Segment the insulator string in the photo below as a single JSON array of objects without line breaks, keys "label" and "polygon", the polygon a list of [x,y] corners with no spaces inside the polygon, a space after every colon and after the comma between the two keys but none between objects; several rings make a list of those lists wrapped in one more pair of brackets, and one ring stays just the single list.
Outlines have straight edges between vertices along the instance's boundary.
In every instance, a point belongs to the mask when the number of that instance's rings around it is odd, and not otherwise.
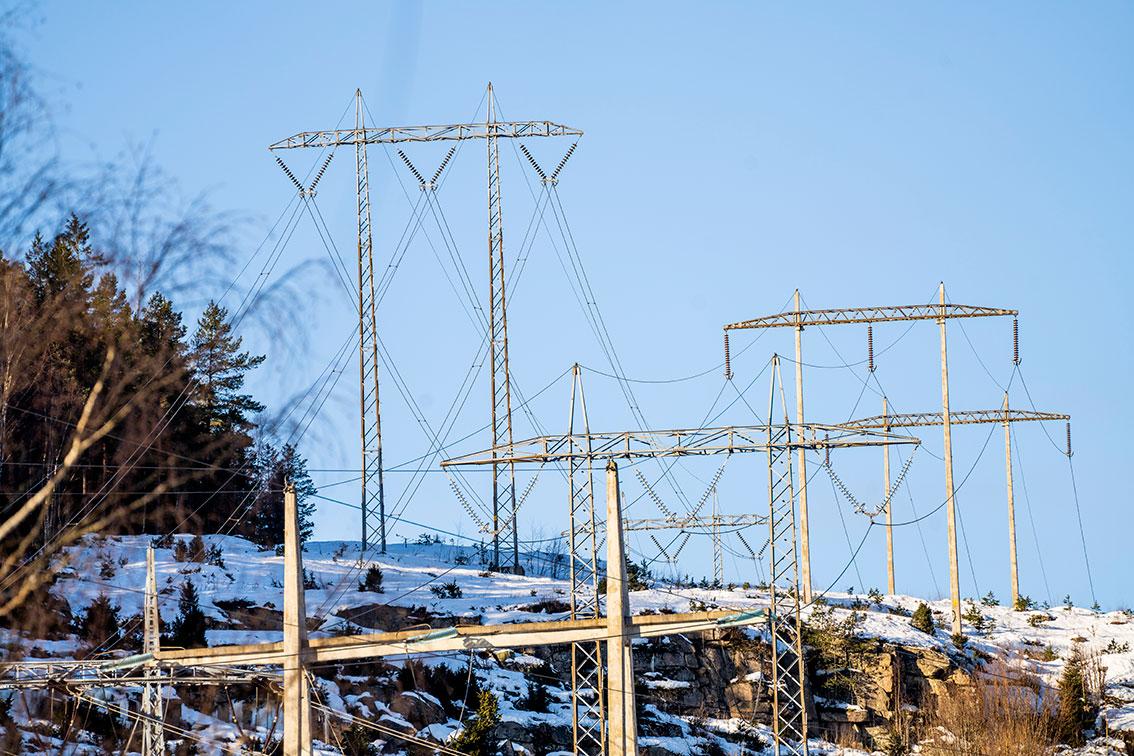
[{"label": "insulator string", "polygon": [[726,330],[724,333],[724,376],[726,380],[731,381],[733,377],[731,369],[729,335]]},{"label": "insulator string", "polygon": [[304,187],[284,162],[279,156],[275,156],[275,160],[288,178],[294,184],[301,195],[305,193]]},{"label": "insulator string", "polygon": [[547,182],[548,178],[547,176],[534,158],[528,150],[525,145],[521,143],[519,146],[521,150],[537,174],[543,182]]},{"label": "insulator string", "polygon": [[874,351],[874,345],[872,325],[868,325],[867,332],[868,360],[868,370],[871,374],[875,372]]},{"label": "insulator string", "polygon": [[456,148],[455,146],[450,148],[447,154],[433,175],[430,184],[436,186],[438,180],[442,173],[445,169],[455,153]]},{"label": "insulator string", "polygon": [[1019,332],[1018,319],[1014,318],[1013,321],[1013,364],[1019,366],[1021,363],[1019,352]]},{"label": "insulator string", "polygon": [[1070,421],[1067,421],[1065,425],[1066,435],[1066,456],[1070,457],[1073,455],[1071,439],[1071,426]]},{"label": "insulator string", "polygon": [[426,182],[424,178],[401,149],[400,148],[397,152],[399,156],[414,176],[418,180],[420,188],[425,188]]},{"label": "insulator string", "polygon": [[577,141],[570,146],[561,160],[551,175],[551,179],[553,182],[557,180],[558,176],[569,159],[577,147],[578,142]]},{"label": "insulator string", "polygon": [[335,153],[331,152],[327,157],[320,168],[307,190],[307,195],[314,196],[316,187],[327,169]]}]

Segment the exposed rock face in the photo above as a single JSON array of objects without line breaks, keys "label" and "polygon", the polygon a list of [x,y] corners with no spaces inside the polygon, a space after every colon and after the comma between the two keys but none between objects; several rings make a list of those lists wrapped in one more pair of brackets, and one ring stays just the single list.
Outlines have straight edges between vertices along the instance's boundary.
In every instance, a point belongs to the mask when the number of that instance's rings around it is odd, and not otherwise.
[{"label": "exposed rock face", "polygon": [[[663,637],[636,642],[633,649],[642,734],[663,737],[680,737],[683,733],[668,731],[664,723],[654,720],[641,710],[651,703],[667,713],[696,718],[734,718],[770,724],[771,717],[769,649],[766,643],[749,638],[743,631],[724,629],[695,635]],[[808,655],[809,696],[808,717],[812,734],[833,739],[857,739],[867,746],[876,745],[888,735],[898,716],[912,716],[925,707],[932,707],[938,696],[946,695],[950,685],[966,683],[970,662],[960,655],[955,658],[930,648],[898,645],[874,639],[864,639],[856,652],[854,695],[824,697],[823,677],[828,670],[818,669],[813,653]],[[543,657],[569,687],[570,654],[566,649],[533,649],[529,652]]]}]

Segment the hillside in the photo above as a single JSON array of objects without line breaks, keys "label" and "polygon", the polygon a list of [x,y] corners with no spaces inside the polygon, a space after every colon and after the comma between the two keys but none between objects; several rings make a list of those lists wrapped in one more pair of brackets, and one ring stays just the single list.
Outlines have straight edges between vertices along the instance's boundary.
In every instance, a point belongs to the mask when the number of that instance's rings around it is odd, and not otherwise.
[{"label": "hillside", "polygon": [[[922,600],[915,597],[831,594],[806,613],[814,646],[813,730],[844,743],[874,741],[954,685],[964,685],[983,669],[1034,681],[1037,689],[1053,696],[1066,660],[1076,648],[1104,670],[1106,684],[1096,730],[1110,735],[1077,753],[1124,753],[1120,731],[1134,729],[1134,617],[1125,612],[1101,613],[1073,606],[1015,612],[1008,607],[970,604],[961,648],[941,628],[931,635],[911,627],[909,616]],[[362,558],[358,542],[309,543],[303,559],[308,575],[307,607],[312,637],[414,626],[537,621],[566,618],[566,567],[560,556],[541,555],[548,575],[511,576],[484,572],[477,547],[424,542],[393,545],[385,556]],[[493,691],[500,703],[497,737],[512,741],[517,752],[553,753],[569,747],[571,717],[563,651],[555,650],[497,656],[465,653],[431,656],[408,665],[400,660],[319,670],[319,686],[325,705],[440,744],[469,721],[470,687]],[[642,641],[636,648],[644,754],[756,753],[769,733],[759,630],[721,631],[710,637]],[[161,613],[165,627],[177,616],[181,585],[192,582],[209,623],[208,645],[280,641],[282,558],[235,537],[207,536],[213,562],[177,561],[173,547],[156,550]],[[101,593],[117,606],[125,639],[96,648],[63,628],[38,639],[4,631],[5,658],[28,660],[65,659],[95,652],[112,656],[134,652],[145,577],[146,537],[89,538],[67,551],[52,594],[66,603],[67,622],[80,617]],[[171,718],[204,753],[240,752],[241,744],[280,735],[274,705],[264,691],[237,690],[233,702],[178,686],[167,690]],[[766,596],[754,587],[719,590],[654,585],[630,594],[634,613],[680,611],[706,607],[746,609],[766,606]],[[11,710],[25,752],[56,751],[63,745],[59,725],[51,721],[51,706],[26,691],[15,697]],[[381,593],[358,590],[362,575],[371,564],[382,569]],[[107,741],[87,733],[67,753],[102,753]],[[325,731],[322,754],[348,752],[331,728]],[[816,739],[813,753],[864,753]],[[847,663],[835,671],[825,647],[832,638]],[[948,601],[929,602],[942,627]],[[386,736],[375,743],[393,754],[402,747]],[[841,686],[830,684],[836,674],[851,682]],[[107,701],[125,695],[106,691]]]}]

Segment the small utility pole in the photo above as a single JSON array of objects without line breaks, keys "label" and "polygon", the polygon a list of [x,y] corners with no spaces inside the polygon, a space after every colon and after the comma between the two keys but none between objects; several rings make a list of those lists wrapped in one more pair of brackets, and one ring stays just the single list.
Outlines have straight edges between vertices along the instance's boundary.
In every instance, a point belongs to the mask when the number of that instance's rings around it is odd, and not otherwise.
[{"label": "small utility pole", "polygon": [[[800,563],[802,596],[804,603],[811,603],[812,593],[810,563],[809,526],[806,459],[804,447],[797,449],[797,464],[799,469],[800,513]],[[794,291],[794,310],[797,318],[794,329],[795,341],[796,418],[798,426],[795,432],[798,439],[803,437],[804,421],[803,374],[801,342],[803,327],[800,315],[800,300],[799,289]]]},{"label": "small utility pole", "polygon": [[284,735],[284,756],[310,756],[312,732],[310,701],[304,658],[307,650],[307,635],[303,571],[296,494],[292,481],[287,481],[284,490],[285,525],[284,530],[284,615],[283,619]]},{"label": "small utility pole", "polygon": [[1003,404],[1004,416],[1003,424],[1005,444],[1005,459],[1008,521],[1009,537],[1009,552],[1011,575],[1012,606],[1015,607],[1019,596],[1019,588],[1014,506],[1011,436],[1011,423],[1008,392],[1005,392]]},{"label": "small utility pole", "polygon": [[608,756],[637,756],[636,709],[635,704],[633,663],[629,621],[630,611],[623,541],[622,517],[617,463],[611,458],[606,467],[607,527],[607,668],[609,726],[608,724]]},{"label": "small utility pole", "polygon": [[[887,570],[888,586],[888,594],[892,595],[896,594],[894,558],[893,550],[892,497],[893,493],[891,489],[889,445],[883,445],[883,456],[886,527]],[[883,395],[882,404],[883,430],[886,434],[890,432],[888,417],[888,399]]]},{"label": "small utility pole", "polygon": [[956,519],[955,492],[953,474],[947,355],[947,347],[944,282],[939,285],[939,299],[941,310],[939,321],[942,406],[942,422],[944,434],[944,460],[946,492],[951,604],[953,613],[952,624],[953,635],[962,635]]}]

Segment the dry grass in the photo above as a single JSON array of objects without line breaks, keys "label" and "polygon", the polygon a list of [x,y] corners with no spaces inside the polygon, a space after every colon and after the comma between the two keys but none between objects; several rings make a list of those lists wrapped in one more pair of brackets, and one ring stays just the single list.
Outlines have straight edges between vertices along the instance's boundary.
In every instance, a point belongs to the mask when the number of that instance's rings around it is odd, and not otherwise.
[{"label": "dry grass", "polygon": [[950,695],[940,696],[933,717],[926,724],[921,752],[933,756],[1035,756],[1049,752],[1055,744],[1056,730],[1051,710],[1042,696],[1036,681],[1004,668],[996,668],[979,677],[970,685],[955,687]]}]

